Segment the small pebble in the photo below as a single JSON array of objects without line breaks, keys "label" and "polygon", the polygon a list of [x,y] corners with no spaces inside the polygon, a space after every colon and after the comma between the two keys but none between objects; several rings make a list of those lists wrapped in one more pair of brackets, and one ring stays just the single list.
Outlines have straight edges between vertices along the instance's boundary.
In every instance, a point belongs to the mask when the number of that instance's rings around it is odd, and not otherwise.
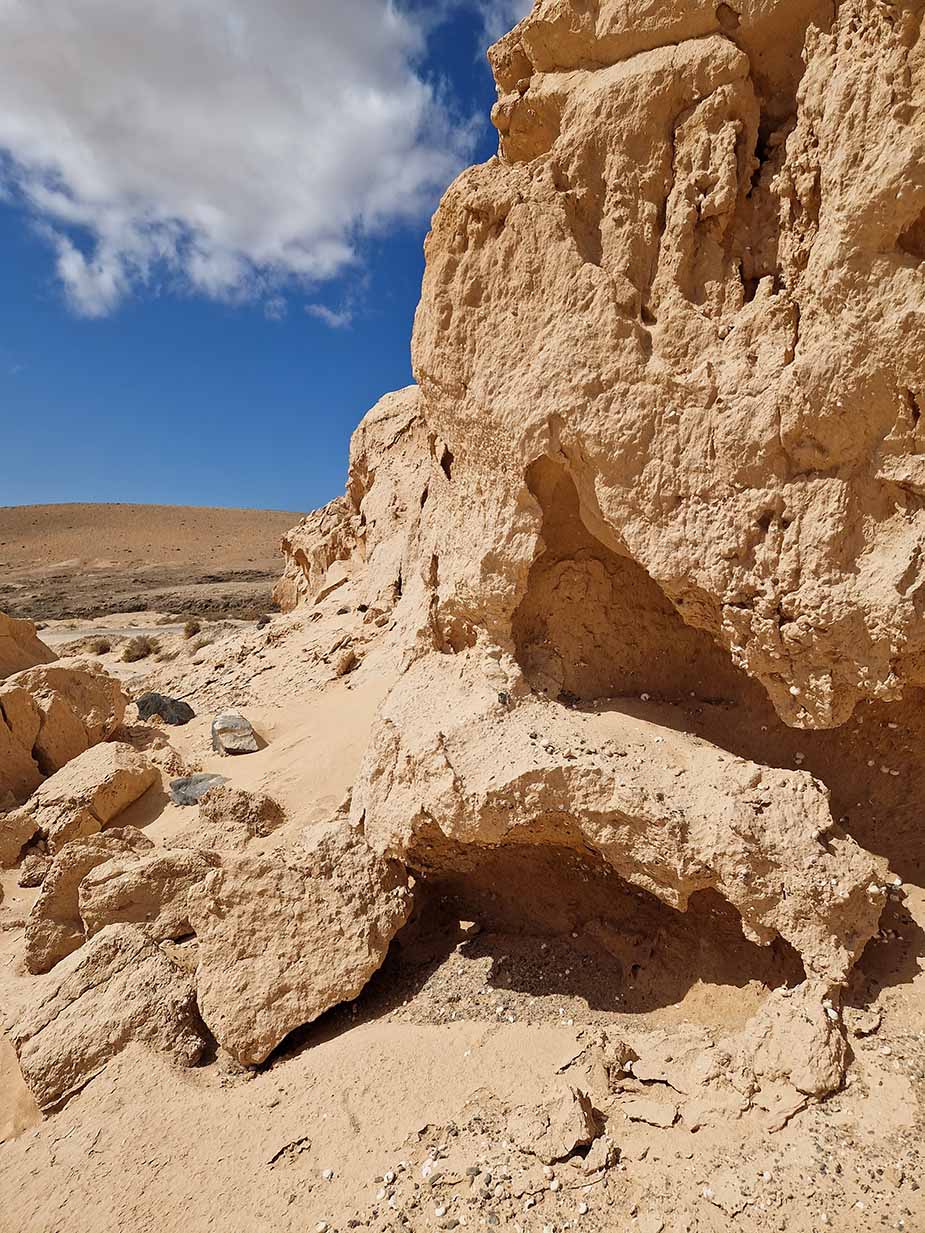
[{"label": "small pebble", "polygon": [[329,1181],[333,1179],[334,1173],[332,1169],[329,1168],[324,1170],[322,1176],[324,1180]]},{"label": "small pebble", "polygon": [[577,1208],[578,1215],[583,1215],[587,1214],[589,1210],[589,1205],[585,1202],[580,1202]]}]

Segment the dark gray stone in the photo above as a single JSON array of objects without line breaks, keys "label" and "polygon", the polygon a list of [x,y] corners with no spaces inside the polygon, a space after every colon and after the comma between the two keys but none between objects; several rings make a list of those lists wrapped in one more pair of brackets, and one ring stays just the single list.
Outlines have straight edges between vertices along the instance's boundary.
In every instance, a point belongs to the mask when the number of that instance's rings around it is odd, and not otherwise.
[{"label": "dark gray stone", "polygon": [[149,692],[137,699],[138,716],[141,721],[146,721],[156,715],[169,725],[180,726],[184,725],[194,718],[195,713],[188,703],[154,692]]},{"label": "dark gray stone", "polygon": [[187,777],[179,778],[171,781],[169,785],[170,796],[174,803],[181,806],[194,805],[213,787],[220,786],[228,782],[227,778],[222,776],[213,774],[200,773]]}]

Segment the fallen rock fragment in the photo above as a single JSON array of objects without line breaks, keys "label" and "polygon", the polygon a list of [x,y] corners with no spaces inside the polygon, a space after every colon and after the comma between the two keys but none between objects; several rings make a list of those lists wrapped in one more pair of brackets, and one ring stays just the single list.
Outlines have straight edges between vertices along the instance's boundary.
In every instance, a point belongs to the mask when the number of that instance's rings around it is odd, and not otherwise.
[{"label": "fallen rock fragment", "polygon": [[139,721],[145,722],[156,716],[162,719],[164,723],[173,726],[183,726],[189,722],[195,717],[195,713],[190,705],[184,701],[172,698],[156,692],[150,692],[142,695],[136,701]]},{"label": "fallen rock fragment", "polygon": [[199,942],[198,995],[203,1018],[221,1046],[240,1062],[253,1065],[262,1062],[291,1030],[310,1022],[332,1006],[355,998],[383,961],[392,938],[409,916],[412,902],[403,866],[375,855],[358,832],[341,823],[315,828],[306,839],[306,846],[258,856],[236,855],[223,858],[222,865],[189,891],[190,922]]},{"label": "fallen rock fragment", "polygon": [[214,751],[229,755],[237,755],[256,752],[259,748],[254,730],[248,720],[237,712],[225,712],[216,717],[212,724],[212,747]]},{"label": "fallen rock fragment", "polygon": [[46,973],[84,943],[86,933],[79,909],[79,890],[81,882],[91,870],[117,856],[128,856],[142,853],[153,848],[152,842],[139,830],[129,827],[75,839],[52,861],[42,882],[42,888],[28,919],[25,932],[25,960],[28,970],[34,974]]},{"label": "fallen rock fragment", "polygon": [[106,928],[79,951],[64,960],[47,982],[37,988],[35,1000],[8,1029],[25,1079],[41,1108],[49,1112],[78,1091],[127,1045],[134,1042],[165,1053],[181,1066],[194,1066],[201,1058],[205,1045],[195,1000],[193,981],[174,964],[139,930],[125,924]]},{"label": "fallen rock fragment", "polygon": [[84,876],[79,887],[79,911],[88,939],[109,925],[122,923],[135,925],[151,939],[158,942],[183,938],[191,933],[187,902],[189,889],[220,864],[218,853],[176,850],[167,852],[151,851],[134,858],[118,856],[98,865]]},{"label": "fallen rock fragment", "polygon": [[585,1093],[570,1086],[558,1100],[540,1106],[514,1109],[509,1122],[508,1132],[513,1142],[524,1151],[532,1153],[548,1165],[569,1158],[580,1148],[589,1147],[602,1131],[603,1124]]},{"label": "fallen rock fragment", "polygon": [[86,751],[44,782],[22,808],[0,819],[0,864],[14,864],[25,843],[38,834],[46,840],[51,854],[56,854],[75,838],[94,834],[110,823],[154,784],[158,776],[155,768],[142,756],[124,744],[104,743]]},{"label": "fallen rock fragment", "polygon": [[181,806],[191,806],[197,804],[206,794],[228,782],[226,777],[204,773],[199,773],[191,776],[181,777],[170,781],[169,786],[170,796],[174,803]]},{"label": "fallen rock fragment", "polygon": [[199,822],[193,828],[169,840],[172,847],[229,850],[241,850],[253,839],[268,836],[285,821],[285,814],[277,802],[265,794],[230,788],[219,785],[211,788],[199,801]]},{"label": "fallen rock fragment", "polygon": [[57,658],[54,652],[40,640],[33,622],[23,619],[15,619],[0,611],[0,680],[36,665],[53,661]]}]

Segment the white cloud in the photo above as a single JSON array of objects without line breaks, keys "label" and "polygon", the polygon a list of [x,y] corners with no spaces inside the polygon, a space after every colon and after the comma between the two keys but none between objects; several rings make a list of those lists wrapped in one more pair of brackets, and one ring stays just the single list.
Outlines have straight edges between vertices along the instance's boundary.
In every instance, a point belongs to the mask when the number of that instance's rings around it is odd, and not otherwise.
[{"label": "white cloud", "polygon": [[353,317],[352,311],[348,309],[336,311],[322,304],[308,304],[305,311],[314,316],[331,328],[336,329],[346,328],[352,323]]},{"label": "white cloud", "polygon": [[137,288],[170,282],[213,297],[275,299],[284,280],[295,277],[310,285],[333,276],[357,261],[359,237],[402,220],[425,216],[446,184],[468,158],[471,129],[449,117],[446,105],[420,71],[426,21],[384,0],[124,0],[0,0],[0,190],[24,195],[54,248],[57,272],[75,309],[92,316],[106,314]]}]

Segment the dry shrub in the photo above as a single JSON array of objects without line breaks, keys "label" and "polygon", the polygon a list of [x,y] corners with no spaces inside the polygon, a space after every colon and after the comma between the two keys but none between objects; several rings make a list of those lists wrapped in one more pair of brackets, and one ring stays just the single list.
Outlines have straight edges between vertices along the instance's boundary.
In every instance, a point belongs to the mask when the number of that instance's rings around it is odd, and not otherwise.
[{"label": "dry shrub", "polygon": [[194,639],[189,645],[188,650],[191,655],[198,653],[199,651],[212,644],[212,639],[208,637],[204,636]]},{"label": "dry shrub", "polygon": [[111,642],[105,638],[98,638],[90,640],[89,649],[94,655],[101,655],[109,653],[112,649]]},{"label": "dry shrub", "polygon": [[183,630],[184,637],[188,640],[198,635],[201,631],[201,623],[195,619],[186,620]]},{"label": "dry shrub", "polygon": [[136,662],[156,653],[160,650],[158,640],[147,635],[139,635],[129,640],[123,651],[122,658],[123,662],[129,663]]}]

